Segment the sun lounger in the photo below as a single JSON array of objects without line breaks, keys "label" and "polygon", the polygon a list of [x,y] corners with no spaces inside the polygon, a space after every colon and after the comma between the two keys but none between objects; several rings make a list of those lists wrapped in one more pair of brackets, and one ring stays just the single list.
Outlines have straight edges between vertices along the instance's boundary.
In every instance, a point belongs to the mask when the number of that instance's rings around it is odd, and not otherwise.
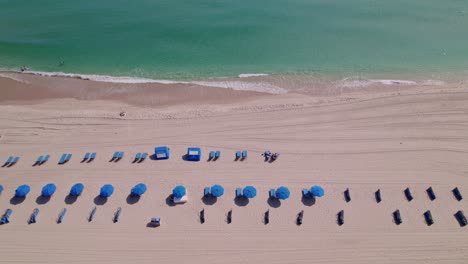
[{"label": "sun lounger", "polygon": [[47,162],[50,156],[48,153],[47,156],[46,154],[42,160],[39,165],[41,165]]},{"label": "sun lounger", "polygon": [[87,163],[89,163],[95,159],[96,157],[96,152],[93,152],[90,157]]},{"label": "sun lounger", "polygon": [[20,158],[18,157],[14,157],[12,161],[8,164],[8,167],[12,167],[14,165],[18,162]]},{"label": "sun lounger", "polygon": [[424,214],[425,220],[428,226],[430,226],[434,223],[431,212],[430,211],[431,210],[426,211]]},{"label": "sun lounger", "polygon": [[308,189],[304,188],[302,191],[302,195],[305,197],[310,197],[310,194]]},{"label": "sun lounger", "polygon": [[264,215],[264,223],[265,225],[269,224],[269,210],[267,210]]},{"label": "sun lounger", "polygon": [[119,156],[120,152],[118,151],[116,151],[113,155],[110,161],[112,162],[113,161],[117,160]]},{"label": "sun lounger", "polygon": [[59,215],[57,222],[58,224],[62,223],[67,211],[67,210],[68,209],[64,208]]},{"label": "sun lounger", "polygon": [[227,219],[227,224],[231,224],[232,222],[232,210],[230,210],[229,212],[228,210]]},{"label": "sun lounger", "polygon": [[240,159],[242,154],[241,155],[241,151],[237,151],[236,154],[236,160],[239,160]]},{"label": "sun lounger", "polygon": [[88,152],[87,152],[84,157],[82,161],[82,162],[86,162],[90,157],[91,154]]},{"label": "sun lounger", "polygon": [[134,162],[138,162],[141,158],[141,153],[137,153],[135,157]]},{"label": "sun lounger", "polygon": [[409,188],[406,188],[404,191],[406,197],[408,201],[412,201],[413,199],[413,197]]},{"label": "sun lounger", "polygon": [[381,192],[379,188],[375,193],[375,198],[377,203],[380,203],[382,199],[381,198]]},{"label": "sun lounger", "polygon": [[71,159],[72,155],[72,153],[71,155],[70,153],[66,155],[64,163],[66,163]]},{"label": "sun lounger", "polygon": [[432,188],[433,187],[429,187],[426,191],[430,200],[432,201],[436,199],[436,196]]},{"label": "sun lounger", "polygon": [[30,217],[30,218],[28,222],[30,224],[36,223],[36,219],[38,215],[39,211],[38,207],[37,209],[36,207],[33,212]]},{"label": "sun lounger", "polygon": [[303,217],[304,211],[302,211],[304,210],[300,211],[298,215],[296,220],[296,224],[300,226],[301,224],[302,226],[303,221]]},{"label": "sun lounger", "polygon": [[7,209],[6,211],[0,220],[0,225],[7,224],[10,222],[9,219],[13,211],[11,210],[13,209]]},{"label": "sun lounger", "polygon": [[214,159],[215,157],[215,152],[214,151],[210,151],[209,154],[209,161]]},{"label": "sun lounger", "polygon": [[204,196],[207,196],[211,194],[210,191],[210,187],[205,187],[204,190]]},{"label": "sun lounger", "polygon": [[116,161],[117,161],[121,160],[124,156],[124,152],[119,152],[118,156]]},{"label": "sun lounger", "polygon": [[137,162],[140,163],[142,162],[147,158],[148,154],[149,153],[144,152],[146,153],[142,153],[140,160]]},{"label": "sun lounger", "polygon": [[88,217],[88,222],[89,222],[93,221],[95,213],[96,213],[97,209],[96,205],[91,212],[89,218]]},{"label": "sun lounger", "polygon": [[65,160],[67,156],[67,154],[65,153],[63,154],[62,154],[61,158],[59,160],[58,164],[60,165],[64,164]]},{"label": "sun lounger", "polygon": [[236,197],[238,197],[242,196],[242,189],[240,188],[236,188]]},{"label": "sun lounger", "polygon": [[338,213],[337,217],[337,221],[339,226],[343,225],[344,223],[344,211],[342,210]]},{"label": "sun lounger", "polygon": [[221,154],[221,152],[220,151],[216,151],[215,154],[215,160],[219,159]]},{"label": "sun lounger", "polygon": [[454,214],[455,217],[459,223],[461,227],[467,226],[468,222],[465,216],[464,217],[464,213],[460,210],[458,211],[456,211],[458,212]]},{"label": "sun lounger", "polygon": [[113,219],[113,222],[116,223],[118,222],[122,211],[122,209],[120,206],[117,210]]},{"label": "sun lounger", "polygon": [[40,165],[43,159],[45,157],[41,155],[42,156],[39,156],[35,163],[32,165],[34,166],[38,165],[39,163]]},{"label": "sun lounger", "polygon": [[200,212],[200,223],[203,224],[205,223],[205,211],[203,208]]},{"label": "sun lounger", "polygon": [[270,189],[269,193],[269,197],[272,198],[276,198],[276,193],[275,189]]},{"label": "sun lounger", "polygon": [[393,212],[393,215],[394,221],[396,225],[400,225],[402,222],[402,220],[401,215],[399,210],[397,210]]},{"label": "sun lounger", "polygon": [[458,201],[461,201],[463,198],[458,188],[459,187],[457,187],[452,190],[452,191],[455,197]]},{"label": "sun lounger", "polygon": [[242,158],[243,160],[247,158],[247,152],[245,149],[242,153]]},{"label": "sun lounger", "polygon": [[344,193],[345,200],[346,202],[350,202],[351,200],[349,189],[346,189]]},{"label": "sun lounger", "polygon": [[2,167],[6,167],[7,166],[13,161],[14,157],[13,156],[9,156],[9,157]]}]

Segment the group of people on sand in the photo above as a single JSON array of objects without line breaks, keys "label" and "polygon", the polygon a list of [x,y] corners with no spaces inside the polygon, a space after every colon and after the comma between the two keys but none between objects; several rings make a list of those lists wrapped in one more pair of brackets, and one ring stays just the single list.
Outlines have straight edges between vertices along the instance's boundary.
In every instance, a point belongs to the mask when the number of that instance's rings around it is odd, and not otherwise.
[{"label": "group of people on sand", "polygon": [[278,158],[280,154],[278,153],[273,153],[272,155],[271,151],[268,150],[266,151],[261,155],[264,156],[265,160],[265,161],[269,161],[273,162],[274,161]]}]

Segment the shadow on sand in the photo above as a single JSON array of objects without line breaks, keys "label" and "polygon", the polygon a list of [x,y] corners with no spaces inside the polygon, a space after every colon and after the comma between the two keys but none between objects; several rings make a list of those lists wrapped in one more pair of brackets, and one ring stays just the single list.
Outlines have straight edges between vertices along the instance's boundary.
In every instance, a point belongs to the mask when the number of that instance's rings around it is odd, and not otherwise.
[{"label": "shadow on sand", "polygon": [[176,205],[173,201],[173,197],[171,193],[166,199],[166,204],[171,207],[174,207]]},{"label": "shadow on sand", "polygon": [[279,199],[271,197],[269,197],[267,201],[267,203],[268,203],[270,207],[275,208],[279,208],[281,205],[281,201]]},{"label": "shadow on sand", "polygon": [[50,201],[51,197],[49,195],[48,197],[40,195],[40,196],[37,197],[36,202],[37,204],[42,205],[48,203]]},{"label": "shadow on sand", "polygon": [[95,206],[96,205],[103,205],[107,202],[108,198],[107,197],[103,197],[99,195],[97,195],[94,199]]},{"label": "shadow on sand", "polygon": [[27,197],[23,197],[13,196],[10,200],[10,204],[14,205],[21,204],[26,198]]},{"label": "shadow on sand", "polygon": [[79,196],[74,196],[69,194],[69,195],[66,196],[64,201],[65,201],[66,204],[70,205],[76,202],[78,197]]},{"label": "shadow on sand", "polygon": [[132,205],[138,203],[141,197],[142,196],[129,194],[126,199],[127,203],[127,204]]},{"label": "shadow on sand", "polygon": [[302,203],[306,206],[310,206],[314,205],[316,201],[315,197],[310,197],[302,196],[302,200],[301,198]]},{"label": "shadow on sand", "polygon": [[247,206],[249,203],[249,199],[244,196],[239,196],[234,199],[234,202],[237,206],[242,207]]},{"label": "shadow on sand", "polygon": [[216,203],[217,201],[217,197],[211,196],[213,195],[205,195],[207,196],[203,196],[201,200],[202,200],[202,202],[206,205],[212,205]]}]

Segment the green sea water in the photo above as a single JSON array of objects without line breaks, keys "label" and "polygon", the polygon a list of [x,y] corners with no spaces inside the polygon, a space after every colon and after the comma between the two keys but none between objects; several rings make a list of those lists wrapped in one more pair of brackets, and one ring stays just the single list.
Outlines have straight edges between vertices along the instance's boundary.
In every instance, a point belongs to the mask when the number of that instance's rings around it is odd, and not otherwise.
[{"label": "green sea water", "polygon": [[0,0],[0,69],[17,69],[23,65],[37,71],[144,77],[158,79],[196,79],[233,76],[244,73],[293,74],[323,73],[328,74],[342,73],[346,74],[381,73],[463,72],[468,70],[468,0],[221,0],[82,0],[78,1],[48,0]]}]

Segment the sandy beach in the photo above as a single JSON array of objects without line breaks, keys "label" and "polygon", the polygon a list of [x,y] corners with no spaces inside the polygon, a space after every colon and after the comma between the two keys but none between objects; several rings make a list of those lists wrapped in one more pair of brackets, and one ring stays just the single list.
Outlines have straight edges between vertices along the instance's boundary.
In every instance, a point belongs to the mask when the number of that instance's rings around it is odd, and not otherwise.
[{"label": "sandy beach", "polygon": [[[459,209],[468,212],[467,200],[457,201],[450,190],[456,187],[468,198],[468,86],[463,84],[439,85],[401,85],[383,86],[379,83],[372,86],[305,90],[305,85],[291,87],[288,93],[272,94],[186,84],[120,84],[65,78],[2,73],[0,80],[0,162],[12,155],[21,157],[19,163],[9,168],[0,168],[0,183],[5,188],[0,197],[0,213],[13,208],[10,224],[0,226],[0,263],[259,263],[468,263],[468,228],[461,227],[453,216]],[[137,165],[131,162],[137,152],[153,153],[156,146],[170,146],[171,159],[163,161],[147,160]],[[180,184],[186,185],[190,201],[185,205],[169,206],[167,200],[173,188]],[[234,202],[235,187],[256,186],[258,195],[246,205]],[[213,204],[202,201],[203,188],[217,183],[224,186],[226,193]],[[323,186],[327,194],[313,203],[301,199],[301,190],[316,184]],[[268,200],[268,189],[288,186],[292,196],[279,204]],[[203,157],[201,162],[185,162],[182,157],[190,145],[202,148]],[[86,185],[83,194],[73,204],[66,200],[70,187],[77,181]],[[137,183],[146,183],[148,190],[137,203],[128,199],[130,189]],[[17,204],[11,200],[17,187],[28,183],[32,190],[24,202]],[[57,191],[47,204],[40,201],[40,190],[46,183],[56,183]],[[96,203],[100,187],[107,183],[113,184],[115,191],[105,204]],[[267,149],[282,154],[275,163],[264,162],[261,155]],[[246,161],[234,162],[234,151],[246,149],[250,153]],[[223,156],[216,162],[206,162],[210,150],[220,150]],[[32,166],[37,156],[51,154],[50,161],[41,166]],[[97,152],[97,159],[91,163],[80,163],[85,152]],[[61,167],[56,163],[62,153],[73,153],[73,158]],[[28,225],[27,221],[34,208],[39,208],[38,224]],[[161,217],[163,224],[158,228],[147,228],[147,224],[152,217]],[[125,157],[117,163],[108,162],[116,150],[125,151]],[[398,226],[393,222],[392,211],[400,210],[404,222]],[[426,210],[431,210],[435,224],[426,226],[423,215]],[[119,206],[123,209],[120,221],[114,224],[111,219]],[[62,224],[55,223],[62,208],[69,210]],[[425,191],[431,185],[438,198],[431,202]],[[336,214],[344,209],[345,223],[337,226]],[[94,221],[88,224],[87,217],[95,205],[98,209]],[[403,189],[411,188],[415,200],[407,202]],[[296,226],[296,215],[304,209],[304,224]],[[200,224],[197,213],[204,208],[207,222]],[[348,204],[344,199],[343,191],[349,187],[352,199]],[[382,193],[382,202],[377,204],[373,194],[379,188]],[[270,224],[262,223],[264,212],[270,209]],[[233,223],[226,224],[226,213],[233,209]]]}]

